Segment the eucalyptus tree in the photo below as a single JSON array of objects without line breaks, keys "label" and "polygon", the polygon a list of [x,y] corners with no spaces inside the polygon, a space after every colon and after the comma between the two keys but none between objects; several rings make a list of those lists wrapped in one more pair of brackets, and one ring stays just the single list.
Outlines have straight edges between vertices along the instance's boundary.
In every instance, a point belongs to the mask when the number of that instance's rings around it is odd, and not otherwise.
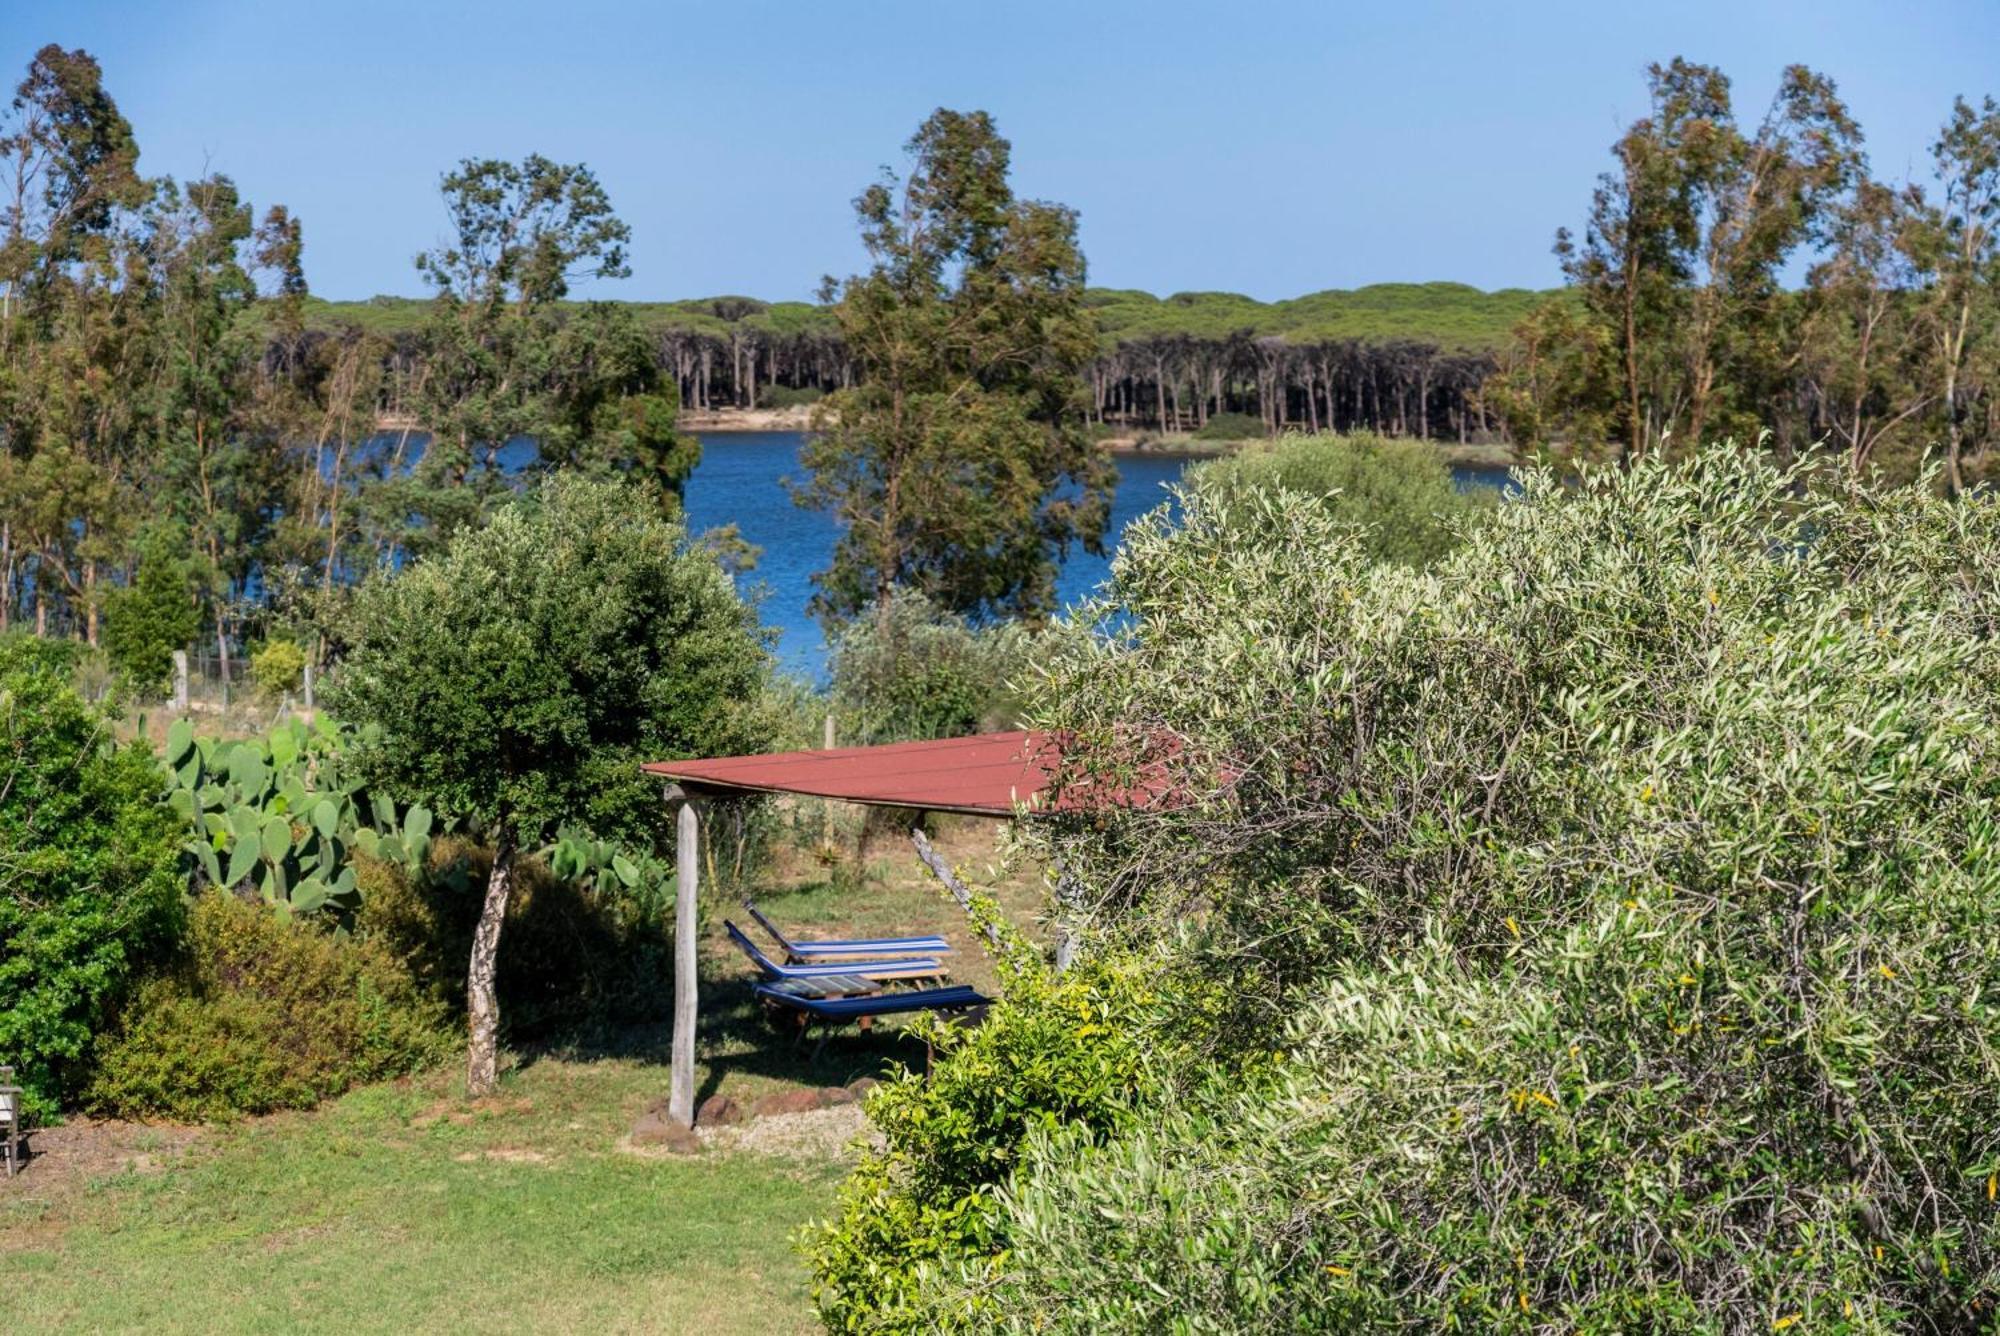
[{"label": "eucalyptus tree", "polygon": [[447,242],[416,257],[416,268],[435,293],[423,334],[425,371],[412,406],[431,438],[409,479],[395,481],[399,501],[431,531],[411,538],[418,543],[441,541],[477,516],[503,485],[499,454],[512,438],[537,434],[547,422],[547,385],[551,352],[561,325],[558,304],[577,280],[626,277],[629,228],[614,212],[607,192],[589,168],[531,155],[520,162],[465,159],[439,185],[451,224]]},{"label": "eucalyptus tree", "polygon": [[1053,609],[1055,559],[1074,545],[1101,551],[1114,470],[1086,433],[1082,371],[1095,353],[1095,329],[1083,301],[1085,261],[1077,242],[1075,212],[1060,205],[1016,199],[1009,182],[1010,147],[986,113],[937,110],[906,144],[910,170],[869,186],[854,202],[870,270],[824,286],[860,382],[831,396],[801,457],[808,475],[792,489],[799,505],[831,512],[841,529],[831,567],[815,576],[814,604],[823,616],[839,619],[873,604],[884,615],[898,588],[915,587],[950,611],[972,615],[1042,615]]},{"label": "eucalyptus tree", "polygon": [[1959,97],[1931,152],[1940,187],[1940,204],[1923,209],[1916,248],[1931,278],[1923,313],[1928,339],[1928,379],[1937,398],[1947,478],[1954,491],[1966,486],[1966,449],[1975,437],[1985,438],[1973,422],[1971,410],[1977,397],[2000,395],[2000,375],[1982,387],[1979,377],[2000,353],[2000,107],[2000,105],[1988,95],[1977,109]]}]

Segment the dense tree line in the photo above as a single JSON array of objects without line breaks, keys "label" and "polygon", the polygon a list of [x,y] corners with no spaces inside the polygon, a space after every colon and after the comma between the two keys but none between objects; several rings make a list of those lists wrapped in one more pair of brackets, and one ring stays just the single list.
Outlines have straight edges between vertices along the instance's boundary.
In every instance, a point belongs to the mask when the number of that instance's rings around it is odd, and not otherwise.
[{"label": "dense tree line", "polygon": [[1571,290],[1523,319],[1484,397],[1518,442],[1572,457],[1630,461],[1659,447],[1678,452],[1725,435],[1752,441],[1764,430],[1782,455],[1825,441],[1859,464],[1906,472],[1933,449],[1950,487],[1959,489],[1990,473],[2000,408],[2000,105],[1956,100],[1931,149],[1931,183],[1889,183],[1871,177],[1860,128],[1827,78],[1799,66],[1786,70],[1771,104],[1754,126],[1738,122],[1727,78],[1712,68],[1677,59],[1650,71],[1650,109],[1612,146],[1616,166],[1599,180],[1582,235],[1559,231],[1556,244]]},{"label": "dense tree line", "polygon": [[[532,156],[520,163],[468,160],[442,179],[451,239],[416,262],[433,295],[413,330],[396,335],[311,321],[300,221],[279,204],[258,214],[226,175],[185,182],[140,174],[138,142],[88,53],[49,46],[37,53],[0,122],[0,630],[25,620],[40,634],[72,634],[99,645],[106,614],[151,627],[178,627],[189,608],[224,666],[258,623],[310,609],[312,598],[408,553],[427,551],[486,513],[510,473],[560,467],[626,477],[669,499],[694,464],[697,446],[674,431],[676,401],[649,337],[625,308],[565,300],[575,278],[623,276],[628,231],[590,171]],[[428,427],[382,434],[384,416]],[[523,436],[537,442],[524,459],[506,453]]]}]

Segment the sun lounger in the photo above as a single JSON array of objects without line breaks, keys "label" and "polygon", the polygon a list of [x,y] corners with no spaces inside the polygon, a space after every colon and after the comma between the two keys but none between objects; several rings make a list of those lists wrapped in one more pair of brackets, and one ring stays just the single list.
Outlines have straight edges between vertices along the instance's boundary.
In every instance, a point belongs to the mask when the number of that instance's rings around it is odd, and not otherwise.
[{"label": "sun lounger", "polygon": [[795,986],[798,981],[755,984],[754,993],[767,1007],[794,1015],[798,1023],[801,1043],[812,1025],[818,1023],[830,1027],[813,1050],[815,1059],[831,1033],[831,1027],[857,1021],[864,1029],[875,1016],[923,1011],[960,1012],[990,1005],[991,1000],[966,985],[860,996],[816,997]]},{"label": "sun lounger", "polygon": [[801,964],[815,960],[846,956],[893,956],[902,955],[935,956],[949,953],[953,948],[943,936],[926,936],[870,939],[800,940],[789,938],[752,903],[746,900],[745,908],[750,915],[777,944],[792,963]]},{"label": "sun lounger", "polygon": [[936,958],[903,958],[882,960],[832,961],[803,965],[782,965],[772,960],[733,923],[725,920],[723,925],[731,939],[770,981],[845,979],[881,982],[896,980],[937,979],[944,977],[944,969]]}]

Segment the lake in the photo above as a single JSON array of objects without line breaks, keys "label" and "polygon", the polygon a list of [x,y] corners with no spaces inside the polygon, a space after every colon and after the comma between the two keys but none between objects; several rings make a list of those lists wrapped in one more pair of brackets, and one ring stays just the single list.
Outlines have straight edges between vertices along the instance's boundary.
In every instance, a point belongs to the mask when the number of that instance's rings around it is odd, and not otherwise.
[{"label": "lake", "polygon": [[[734,522],[745,540],[762,549],[756,568],[741,578],[745,594],[757,600],[762,622],[780,633],[776,652],[784,668],[816,681],[823,677],[826,648],[821,630],[806,608],[812,592],[811,575],[829,565],[838,529],[828,515],[796,508],[781,479],[800,475],[798,456],[804,437],[798,432],[700,433],[704,454],[684,489],[689,531],[697,533]],[[1170,499],[1165,488],[1178,480],[1189,459],[1160,454],[1125,454],[1117,458],[1119,481],[1111,507],[1110,535],[1119,535],[1131,521]],[[1058,573],[1059,600],[1065,607],[1083,598],[1109,576],[1109,559],[1074,549]],[[1504,486],[1506,470],[1462,467],[1453,470],[1460,486]]]}]

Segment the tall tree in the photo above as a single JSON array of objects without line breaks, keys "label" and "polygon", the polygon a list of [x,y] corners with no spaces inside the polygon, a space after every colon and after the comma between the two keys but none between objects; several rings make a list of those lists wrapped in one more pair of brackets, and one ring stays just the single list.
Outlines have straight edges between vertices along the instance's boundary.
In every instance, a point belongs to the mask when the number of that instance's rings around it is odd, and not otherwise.
[{"label": "tall tree", "polygon": [[906,146],[910,169],[901,180],[889,172],[854,201],[862,238],[874,264],[866,273],[824,284],[861,382],[829,398],[801,458],[809,475],[792,489],[799,505],[832,512],[842,528],[831,568],[816,575],[815,605],[825,617],[849,616],[871,604],[885,610],[899,586],[914,586],[951,611],[974,615],[1047,613],[1053,606],[1055,559],[1073,544],[1100,551],[1115,471],[1085,431],[1084,369],[1095,353],[1095,329],[1082,300],[1086,273],[1072,209],[1014,197],[1009,181],[1010,147],[986,113],[939,109],[926,120]]},{"label": "tall tree", "polygon": [[531,155],[519,163],[466,159],[440,183],[452,227],[449,242],[418,257],[415,265],[436,293],[424,332],[425,373],[413,408],[431,438],[420,462],[402,488],[408,512],[422,518],[434,543],[469,521],[503,488],[500,453],[512,439],[544,434],[560,414],[551,397],[562,321],[559,305],[579,279],[626,277],[629,227],[616,216],[605,188],[588,168]]},{"label": "tall tree", "polygon": [[1746,135],[1735,120],[1727,78],[1718,70],[1678,58],[1649,70],[1651,110],[1613,146],[1619,168],[1600,179],[1583,237],[1559,230],[1555,250],[1590,319],[1610,334],[1616,400],[1606,406],[1617,431],[1620,458],[1631,460],[1668,435],[1694,448],[1719,432],[1753,432],[1797,352],[1787,340],[1781,272],[1800,247],[1823,238],[1833,205],[1852,184],[1861,168],[1860,134],[1829,80],[1798,65],[1786,69],[1770,108],[1754,132]]},{"label": "tall tree", "polygon": [[1923,314],[1927,333],[1929,376],[1940,412],[1947,481],[1955,491],[1967,485],[1965,466],[1976,372],[1985,358],[1992,358],[2000,324],[2000,206],[2000,106],[1989,95],[1977,109],[1959,97],[1931,152],[1940,187],[1940,204],[1924,209],[1917,249],[1931,280]]}]

